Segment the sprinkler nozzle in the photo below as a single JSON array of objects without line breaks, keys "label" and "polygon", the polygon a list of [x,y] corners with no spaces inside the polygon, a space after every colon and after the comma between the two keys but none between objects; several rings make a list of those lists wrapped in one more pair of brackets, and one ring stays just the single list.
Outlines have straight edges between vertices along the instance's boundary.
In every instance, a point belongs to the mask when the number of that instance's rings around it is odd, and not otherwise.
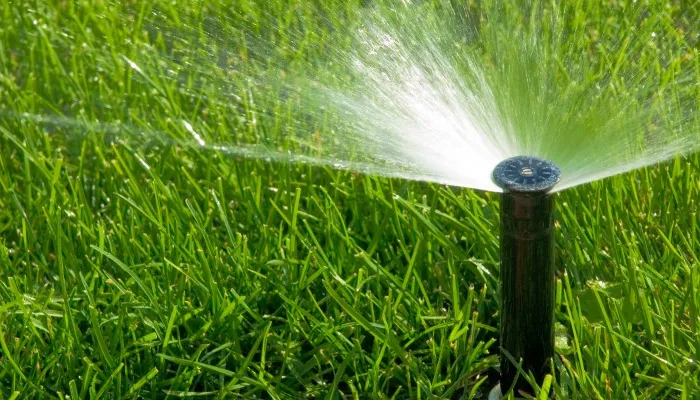
[{"label": "sprinkler nozzle", "polygon": [[559,182],[561,175],[561,171],[556,165],[549,161],[535,157],[525,156],[516,156],[505,160],[499,163],[495,168],[493,172],[493,178],[496,184],[503,189],[510,192],[529,193],[545,193],[549,191]]}]

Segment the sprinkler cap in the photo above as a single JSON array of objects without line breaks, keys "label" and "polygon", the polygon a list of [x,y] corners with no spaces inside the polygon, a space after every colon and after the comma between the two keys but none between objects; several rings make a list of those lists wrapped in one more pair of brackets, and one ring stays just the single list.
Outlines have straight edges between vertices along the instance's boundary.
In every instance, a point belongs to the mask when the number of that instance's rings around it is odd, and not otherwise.
[{"label": "sprinkler cap", "polygon": [[549,161],[535,157],[525,156],[516,156],[505,160],[499,163],[495,168],[493,172],[493,179],[496,184],[507,192],[532,193],[545,193],[549,191],[559,182],[561,175],[561,171],[556,165]]}]

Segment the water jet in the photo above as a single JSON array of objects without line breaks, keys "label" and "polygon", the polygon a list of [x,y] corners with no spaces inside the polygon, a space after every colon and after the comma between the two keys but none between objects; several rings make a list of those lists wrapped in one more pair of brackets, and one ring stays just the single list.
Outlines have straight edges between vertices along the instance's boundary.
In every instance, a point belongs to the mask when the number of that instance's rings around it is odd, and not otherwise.
[{"label": "water jet", "polygon": [[550,161],[534,157],[518,156],[504,160],[496,166],[493,172],[493,181],[503,189],[500,202],[501,312],[500,345],[501,388],[505,390],[513,386],[514,390],[528,390],[529,386],[523,378],[517,378],[517,368],[511,360],[521,361],[522,369],[533,373],[539,383],[549,371],[554,351],[554,248],[553,226],[555,205],[555,194],[549,192],[559,181],[561,173],[558,167]]}]

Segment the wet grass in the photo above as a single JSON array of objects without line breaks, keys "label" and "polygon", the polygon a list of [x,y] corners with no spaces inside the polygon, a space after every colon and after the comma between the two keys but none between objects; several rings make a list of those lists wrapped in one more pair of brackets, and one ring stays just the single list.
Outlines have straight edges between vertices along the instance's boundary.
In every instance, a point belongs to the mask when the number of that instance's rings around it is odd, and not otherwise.
[{"label": "wet grass", "polygon": [[[192,121],[206,142],[233,134],[254,139],[294,122],[289,110],[278,106],[272,118],[255,120],[257,110],[279,98],[279,93],[253,92],[241,71],[256,68],[277,76],[310,59],[323,59],[334,27],[356,18],[362,2],[251,1],[206,4],[37,0],[0,4],[0,243],[0,398],[268,398],[381,399],[482,398],[495,382],[498,348],[498,196],[435,185],[378,178],[305,165],[246,160],[188,145],[192,136],[182,121]],[[557,270],[558,373],[551,384],[559,399],[690,399],[700,397],[700,294],[698,205],[700,158],[693,156],[561,192],[556,226]],[[677,34],[678,47],[662,49],[646,58],[621,61],[651,66],[662,56],[698,64],[697,39],[684,33],[698,31],[698,11],[692,2],[648,5],[650,12],[670,15],[663,35]],[[598,39],[604,30],[626,25],[623,2],[577,4],[571,24],[581,26],[573,43],[583,50],[606,47]],[[658,69],[658,80],[698,99],[697,79],[676,84],[666,70]],[[219,35],[192,42],[195,33],[216,23]],[[159,66],[147,51],[173,60]]]}]

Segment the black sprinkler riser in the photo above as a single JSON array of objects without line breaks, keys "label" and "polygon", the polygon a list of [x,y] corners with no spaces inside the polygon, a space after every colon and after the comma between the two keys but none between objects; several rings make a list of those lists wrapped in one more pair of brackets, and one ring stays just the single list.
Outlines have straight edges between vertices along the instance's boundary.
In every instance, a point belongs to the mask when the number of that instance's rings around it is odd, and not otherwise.
[{"label": "black sprinkler riser", "polygon": [[[504,393],[514,384],[517,368],[507,357],[506,352],[517,362],[522,360],[522,370],[532,372],[539,384],[547,373],[551,373],[550,363],[554,353],[554,251],[553,228],[556,195],[548,193],[559,180],[561,173],[555,165],[548,161],[532,157],[519,156],[505,160],[496,167],[493,174],[494,181],[505,190],[501,195],[500,214],[501,298],[502,302],[500,347],[501,389]],[[522,377],[515,382],[515,390],[531,391],[530,386]]]},{"label": "black sprinkler riser", "polygon": [[[554,304],[554,244],[552,232],[553,214],[555,206],[554,195],[543,194],[532,196],[523,196],[505,192],[501,196],[501,225],[500,246],[501,268],[501,348],[506,351],[517,361],[521,359],[523,371],[531,371],[540,383],[546,374],[550,372],[550,361],[553,356],[554,346],[553,314]],[[501,371],[501,388],[507,390],[515,379],[517,368],[503,353],[500,361]],[[530,391],[530,385],[520,377],[514,388]]]}]

